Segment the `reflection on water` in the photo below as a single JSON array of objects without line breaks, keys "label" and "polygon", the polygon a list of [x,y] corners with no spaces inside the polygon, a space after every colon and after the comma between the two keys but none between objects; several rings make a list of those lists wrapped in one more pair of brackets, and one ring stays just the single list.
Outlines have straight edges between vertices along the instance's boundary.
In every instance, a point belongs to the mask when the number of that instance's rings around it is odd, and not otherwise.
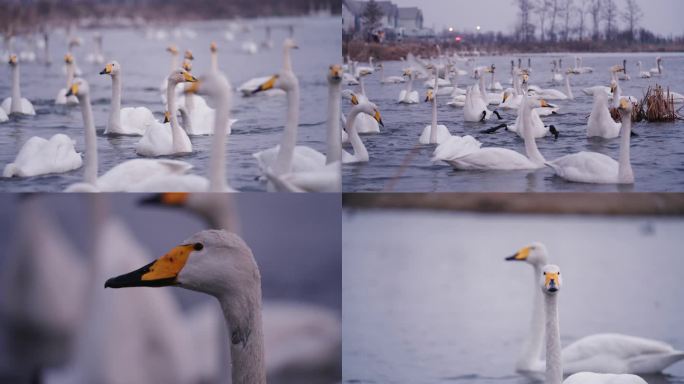
[{"label": "reflection on water", "polygon": [[[330,64],[340,61],[340,46],[339,17],[311,17],[263,19],[251,21],[252,30],[235,33],[235,41],[228,41],[223,37],[228,29],[227,21],[195,22],[182,25],[196,31],[196,37],[145,39],[145,30],[123,29],[103,29],[78,31],[85,44],[74,51],[79,66],[90,85],[95,125],[100,132],[104,130],[110,108],[111,78],[99,75],[103,65],[86,63],[85,57],[92,49],[92,37],[96,32],[103,35],[105,58],[118,60],[122,67],[122,106],[144,106],[153,111],[158,119],[162,118],[163,109],[158,88],[170,70],[171,59],[165,48],[174,42],[182,52],[191,48],[194,57],[193,74],[201,75],[209,69],[209,46],[211,41],[217,41],[220,68],[224,71],[235,88],[251,78],[276,74],[282,66],[282,40],[289,35],[289,26],[294,25],[294,37],[301,48],[293,52],[293,64],[301,89],[299,144],[307,145],[324,152],[327,90],[326,72]],[[53,105],[58,91],[65,86],[66,77],[62,71],[62,58],[66,52],[66,35],[55,31],[49,42],[54,65],[47,67],[41,63],[21,63],[21,95],[31,100],[36,108],[37,116],[12,118],[10,122],[0,124],[0,168],[13,161],[21,145],[32,136],[48,137],[61,132],[75,140],[77,151],[84,151],[83,125],[80,109]],[[278,144],[285,121],[285,99],[281,97],[267,97],[243,98],[236,95],[234,99],[233,118],[239,119],[227,144],[228,179],[232,187],[241,190],[265,190],[265,185],[255,180],[259,172],[253,153]],[[0,191],[29,191],[34,190],[61,191],[67,186],[82,179],[84,173],[82,169],[64,174],[25,179],[0,179]],[[98,141],[100,174],[126,159],[136,158],[134,147],[140,137],[100,137]],[[191,137],[194,153],[181,159],[194,165],[196,174],[207,175],[211,136]],[[242,51],[242,43],[246,41],[263,42],[266,25],[271,25],[274,48],[251,55]],[[0,65],[0,99],[9,96],[11,87],[9,65]]]},{"label": "reflection on water", "polygon": [[[415,105],[397,104],[396,101],[405,84],[381,85],[378,71],[373,75],[365,78],[365,89],[370,100],[378,105],[382,113],[385,126],[381,133],[361,137],[369,150],[370,163],[362,168],[345,165],[343,173],[345,191],[396,191],[419,192],[446,191],[498,191],[513,192],[536,191],[616,192],[622,189],[612,185],[593,185],[569,183],[555,177],[550,169],[538,169],[539,183],[532,186],[525,182],[526,171],[504,172],[455,172],[446,163],[430,167],[432,146],[418,152],[418,156],[410,157],[418,143],[418,136],[431,120],[432,104],[423,102],[424,81],[415,81],[414,86],[421,94],[421,103]],[[655,60],[654,54],[592,54],[584,56],[584,64],[595,68],[593,74],[573,75],[571,79],[575,101],[548,100],[560,107],[559,114],[541,118],[546,125],[555,125],[560,132],[558,140],[548,137],[536,140],[541,153],[549,160],[568,154],[583,151],[596,151],[618,159],[619,140],[586,139],[586,121],[592,109],[593,98],[584,94],[581,89],[601,84],[608,87],[610,80],[608,68],[627,59],[628,71],[632,70],[632,80],[620,82],[623,94],[641,98],[649,85],[659,84],[684,94],[684,54],[664,55],[667,71],[660,78],[642,79],[636,76],[636,63],[639,59],[646,65]],[[640,135],[631,139],[631,158],[636,180],[634,191],[684,191],[684,121],[658,124],[635,123],[634,130]],[[463,123],[463,108],[453,108],[445,104],[451,99],[447,96],[439,96],[438,121],[448,127],[452,135],[472,135],[483,143],[483,147],[503,147],[524,152],[523,140],[515,134],[501,130],[492,135],[480,134],[482,130],[500,124],[495,119],[485,123]],[[532,60],[533,71],[530,83],[541,87],[564,90],[564,86],[554,86],[550,83],[552,62],[558,56],[550,55],[535,55]],[[459,63],[463,69],[470,70],[475,66],[495,64],[498,69],[497,80],[508,88],[510,57],[480,57],[472,68]],[[401,62],[386,62],[385,76],[400,75],[405,64]],[[505,123],[514,123],[517,111],[500,111]],[[462,88],[475,82],[470,76],[459,76],[458,84]],[[349,110],[349,102],[344,100],[343,113]],[[564,58],[563,63],[573,62],[573,57]],[[486,76],[487,85],[491,79]]]},{"label": "reflection on water", "polygon": [[[679,272],[684,270],[680,239],[684,224],[681,219],[600,217],[497,215],[384,211],[346,213],[343,217],[343,377],[346,383],[535,383],[536,379],[515,374],[515,363],[528,331],[532,308],[532,269],[528,264],[505,262],[504,258],[531,242],[540,241],[546,244],[551,262],[562,266],[565,285],[559,301],[562,345],[595,333],[615,332],[661,340],[684,350],[684,311],[681,304],[684,291]],[[665,371],[665,375],[646,378],[649,383],[684,383],[684,362],[679,362]]]}]

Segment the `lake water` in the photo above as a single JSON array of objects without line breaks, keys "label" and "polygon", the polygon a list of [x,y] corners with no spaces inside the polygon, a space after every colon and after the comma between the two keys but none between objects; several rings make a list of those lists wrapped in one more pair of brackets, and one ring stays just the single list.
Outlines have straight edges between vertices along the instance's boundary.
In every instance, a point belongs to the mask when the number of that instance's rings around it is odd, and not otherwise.
[{"label": "lake water", "polygon": [[[377,70],[374,75],[365,78],[367,96],[380,107],[385,127],[380,134],[362,136],[370,155],[370,163],[343,166],[344,191],[392,191],[415,192],[454,191],[555,192],[684,191],[684,122],[666,123],[636,123],[633,129],[641,136],[631,139],[631,158],[636,180],[635,186],[591,185],[565,182],[548,169],[533,171],[455,171],[445,163],[431,164],[433,146],[418,145],[418,138],[425,126],[431,123],[432,104],[423,102],[425,95],[424,81],[415,81],[422,103],[411,105],[399,104],[395,101],[405,84],[380,85],[380,76]],[[626,59],[631,80],[621,82],[623,94],[641,98],[648,86],[656,83],[671,87],[674,92],[684,93],[684,54],[663,55],[664,76],[645,79],[638,78],[636,60],[642,60],[644,70],[655,66],[655,54],[585,54],[583,65],[592,67],[596,70],[591,74],[571,76],[571,82],[576,99],[572,101],[548,100],[561,107],[558,115],[541,118],[546,125],[553,124],[562,133],[556,142],[551,136],[536,140],[541,152],[549,160],[580,151],[596,151],[617,159],[619,140],[586,139],[586,121],[592,109],[593,98],[584,94],[582,88],[600,84],[608,87],[610,80],[608,68]],[[494,135],[480,134],[481,130],[495,126],[503,122],[514,123],[517,111],[501,111],[502,121],[493,119],[485,123],[463,123],[463,109],[447,106],[450,96],[440,96],[437,121],[447,126],[452,135],[471,135],[483,143],[483,147],[504,147],[524,153],[523,140],[515,134],[501,130]],[[529,83],[551,89],[551,61],[562,56],[564,68],[574,63],[574,55],[532,55],[532,73]],[[479,57],[475,66],[495,64],[497,68],[497,78],[505,89],[510,78],[510,57]],[[404,62],[386,62],[385,75],[401,75]],[[470,76],[459,76],[459,86],[463,88],[475,82]],[[349,111],[349,101],[343,101],[343,112]],[[473,67],[466,67],[461,63],[458,67],[471,71]],[[564,86],[553,87],[564,91]],[[525,56],[523,67],[528,63]]]},{"label": "lake water", "polygon": [[[158,119],[162,119],[163,109],[158,88],[170,69],[170,56],[165,50],[170,43],[175,43],[183,53],[188,47],[194,54],[193,74],[200,75],[209,70],[209,43],[216,40],[219,51],[219,65],[235,88],[251,78],[279,73],[282,65],[282,40],[289,36],[289,26],[294,25],[294,37],[300,48],[293,53],[293,65],[300,82],[301,96],[299,143],[324,152],[327,91],[326,75],[329,65],[340,61],[341,36],[339,30],[339,17],[261,19],[246,22],[252,30],[235,34],[235,41],[229,42],[223,38],[228,28],[228,21],[201,22],[182,24],[198,33],[195,38],[146,39],[146,30],[122,29],[83,30],[78,32],[85,44],[74,51],[79,67],[90,84],[95,124],[98,131],[99,170],[101,174],[124,160],[136,158],[134,147],[141,137],[107,137],[101,134],[105,127],[110,107],[111,81],[110,76],[98,75],[104,66],[86,63],[85,57],[92,49],[92,35],[97,32],[103,35],[105,58],[117,60],[121,64],[123,87],[122,106],[144,106],[152,110]],[[49,41],[53,63],[49,68],[39,62],[21,64],[22,96],[33,102],[37,116],[14,118],[0,125],[0,167],[12,162],[22,144],[32,136],[48,137],[63,132],[76,141],[77,152],[84,150],[83,125],[79,107],[54,106],[54,99],[60,89],[65,87],[66,78],[62,71],[66,44],[65,34],[55,32]],[[241,120],[235,124],[227,145],[228,181],[233,188],[245,191],[264,191],[266,185],[254,179],[260,172],[252,153],[278,145],[285,121],[286,98],[261,96],[247,99],[235,95],[232,117]],[[0,191],[60,191],[71,184],[82,180],[83,168],[68,173],[24,179],[0,179]],[[194,153],[180,158],[194,165],[196,174],[207,175],[211,136],[191,137]],[[243,41],[264,41],[266,25],[271,25],[274,48],[250,55],[241,51]],[[11,86],[9,65],[0,65],[0,98],[9,97]]]},{"label": "lake water", "polygon": [[[680,273],[684,268],[684,260],[681,256],[681,234],[684,229],[684,220],[652,217],[604,217],[495,215],[409,211],[347,211],[343,216],[343,378],[345,383],[471,383],[528,384],[534,381],[515,373],[515,363],[528,331],[532,307],[532,267],[524,263],[507,262],[503,259],[536,240],[546,244],[551,262],[560,265],[564,276],[559,305],[562,345],[584,336],[604,332],[615,332],[661,340],[684,350],[684,311],[681,306],[684,293]],[[678,362],[661,375],[645,378],[650,383],[684,383],[684,362]]]}]

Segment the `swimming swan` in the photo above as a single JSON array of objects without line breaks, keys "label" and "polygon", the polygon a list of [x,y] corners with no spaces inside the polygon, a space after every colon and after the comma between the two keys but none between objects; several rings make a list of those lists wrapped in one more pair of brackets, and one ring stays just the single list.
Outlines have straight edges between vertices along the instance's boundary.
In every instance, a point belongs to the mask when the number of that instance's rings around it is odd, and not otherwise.
[{"label": "swimming swan", "polygon": [[437,96],[436,94],[439,88],[438,81],[436,75],[434,83],[434,90],[428,90],[428,96],[426,97],[426,101],[432,101],[432,120],[431,124],[425,127],[419,139],[419,144],[440,144],[447,140],[451,135],[448,129],[445,125],[437,125]]},{"label": "swimming swan", "polygon": [[408,76],[409,78],[406,89],[400,91],[400,94],[398,99],[398,103],[409,104],[415,104],[419,102],[419,95],[417,90],[413,90],[413,85],[415,74],[413,70],[409,69],[404,72],[404,76]]},{"label": "swimming swan", "polygon": [[105,288],[178,286],[214,296],[218,301],[223,312],[230,340],[231,369],[232,384],[266,384],[266,377],[262,315],[261,279],[259,269],[250,249],[239,236],[222,230],[204,230],[190,237],[155,261],[132,272],[108,279],[105,283]]},{"label": "swimming swan", "polygon": [[81,154],[76,152],[74,148],[74,141],[64,134],[55,134],[49,140],[36,136],[32,137],[26,141],[12,163],[6,165],[3,172],[3,177],[29,177],[48,174],[62,173],[77,169],[82,166],[82,159]]},{"label": "swimming swan", "polygon": [[[668,366],[684,358],[684,352],[678,351],[671,346],[660,341],[626,335],[605,333],[587,336],[577,340],[564,348],[562,352],[563,363],[566,372],[573,373],[589,370],[605,373],[625,373],[648,374],[659,373]],[[538,277],[541,273],[542,267],[548,263],[548,254],[546,246],[538,241],[521,249],[505,260],[525,262],[533,266],[534,302],[531,323],[530,334],[516,365],[516,369],[521,372],[530,371],[543,371],[544,367],[543,362],[540,358],[544,334],[544,314],[542,310],[542,294],[538,289]]]},{"label": "swimming swan", "polygon": [[56,97],[55,102],[56,105],[78,105],[78,99],[74,96],[66,97],[66,94],[71,83],[73,82],[75,69],[74,66],[74,60],[71,54],[67,53],[64,58],[67,68],[67,84],[65,88],[61,89]]},{"label": "swimming swan", "polygon": [[156,123],[152,113],[147,107],[131,107],[121,108],[121,92],[122,88],[121,73],[121,66],[116,60],[106,64],[104,69],[100,72],[100,75],[110,75],[112,80],[112,94],[109,118],[104,134],[127,135],[137,135],[142,136],[149,127]]},{"label": "swimming swan", "polygon": [[36,114],[32,103],[27,99],[21,97],[19,63],[15,54],[11,54],[9,58],[9,65],[11,66],[12,74],[12,79],[11,96],[4,99],[0,107],[4,110],[7,115],[17,114],[32,115]]},{"label": "swimming swan", "polygon": [[569,181],[585,183],[628,184],[634,184],[634,176],[630,160],[631,115],[633,106],[627,99],[621,99],[619,108],[622,115],[622,122],[620,132],[620,143],[619,162],[606,155],[594,152],[581,152],[564,156],[546,163],[557,175]]},{"label": "swimming swan", "polygon": [[369,155],[367,150],[356,130],[355,126],[352,123],[359,114],[365,114],[375,119],[380,125],[384,126],[379,112],[376,105],[367,101],[361,101],[352,107],[348,114],[346,130],[347,130],[349,137],[349,142],[351,143],[353,150],[353,154],[343,150],[342,155],[342,162],[345,164],[364,163],[369,161]]}]

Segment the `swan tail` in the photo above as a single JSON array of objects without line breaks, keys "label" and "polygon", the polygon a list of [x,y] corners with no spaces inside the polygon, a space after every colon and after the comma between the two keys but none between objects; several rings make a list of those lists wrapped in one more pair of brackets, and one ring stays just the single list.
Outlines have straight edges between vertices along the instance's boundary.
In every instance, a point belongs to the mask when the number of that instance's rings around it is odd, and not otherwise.
[{"label": "swan tail", "polygon": [[18,174],[19,169],[18,168],[15,163],[10,163],[5,166],[3,173],[3,177],[8,178],[10,178]]},{"label": "swan tail", "polygon": [[481,147],[481,143],[471,136],[469,135],[464,137],[456,136],[451,136],[441,144],[437,146],[433,154],[432,162],[455,160],[466,156],[476,151]]},{"label": "swan tail", "polygon": [[676,363],[684,359],[684,351],[675,351],[674,352],[647,355],[638,358],[631,362],[630,363],[630,372],[638,374],[652,374],[661,372],[671,365]]}]

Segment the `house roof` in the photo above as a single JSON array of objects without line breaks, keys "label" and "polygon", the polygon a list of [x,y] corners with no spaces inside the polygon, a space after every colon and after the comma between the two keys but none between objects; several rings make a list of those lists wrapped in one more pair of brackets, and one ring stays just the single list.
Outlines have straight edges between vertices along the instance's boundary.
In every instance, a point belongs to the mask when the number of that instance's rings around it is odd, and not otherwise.
[{"label": "house roof", "polygon": [[[354,15],[359,16],[363,13],[367,4],[367,1],[357,0],[343,0],[343,3],[346,4],[349,9]],[[398,13],[398,7],[390,1],[381,0],[376,2],[382,10],[384,16],[396,16]]]}]

